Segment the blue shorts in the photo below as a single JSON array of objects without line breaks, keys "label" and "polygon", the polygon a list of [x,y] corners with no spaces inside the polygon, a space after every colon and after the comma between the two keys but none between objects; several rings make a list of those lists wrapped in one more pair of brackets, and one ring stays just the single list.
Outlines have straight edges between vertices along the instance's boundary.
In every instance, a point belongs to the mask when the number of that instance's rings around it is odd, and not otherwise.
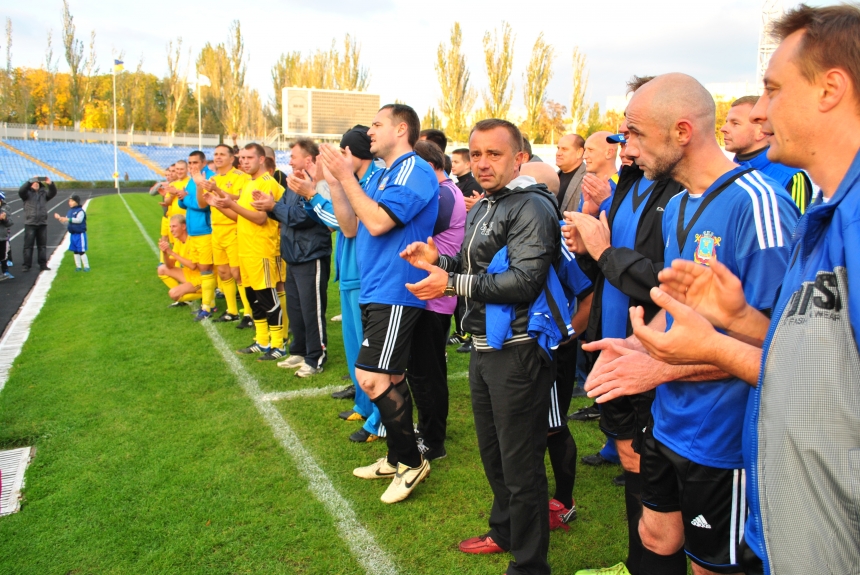
[{"label": "blue shorts", "polygon": [[77,254],[82,254],[86,252],[88,247],[87,235],[85,231],[84,233],[70,233],[70,240],[69,251],[73,252]]}]

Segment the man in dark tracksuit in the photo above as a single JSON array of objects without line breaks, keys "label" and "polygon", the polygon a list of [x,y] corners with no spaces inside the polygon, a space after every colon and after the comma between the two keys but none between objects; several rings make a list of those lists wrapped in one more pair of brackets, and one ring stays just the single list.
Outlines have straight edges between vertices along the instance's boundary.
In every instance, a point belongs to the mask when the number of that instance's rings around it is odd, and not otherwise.
[{"label": "man in dark tracksuit", "polygon": [[[585,342],[595,342],[605,338],[627,338],[632,332],[628,311],[630,306],[643,306],[646,311],[646,321],[650,321],[660,308],[650,299],[649,290],[659,284],[657,274],[663,267],[663,246],[662,221],[663,211],[670,198],[680,192],[679,183],[669,180],[651,182],[645,179],[643,171],[635,164],[623,167],[607,216],[608,228],[589,215],[573,214],[568,216],[576,228],[565,226],[563,232],[575,250],[580,266],[593,281],[594,293]],[[648,425],[655,392],[651,390],[640,394],[617,398],[602,404],[601,431],[615,440],[625,473],[625,495],[628,523],[628,557],[626,563],[631,575],[638,573],[642,549],[638,526],[642,513],[639,450],[643,428]],[[586,354],[589,368],[597,361],[599,351]]]},{"label": "man in dark tracksuit", "polygon": [[[321,372],[325,356],[327,338],[326,329],[327,285],[329,281],[332,249],[332,231],[314,219],[306,208],[306,200],[288,187],[281,198],[268,214],[281,223],[281,257],[287,264],[286,290],[287,312],[293,337],[289,347],[290,356],[278,365],[299,368],[298,376],[303,377]],[[318,148],[310,140],[300,140],[291,149],[295,160],[307,159],[311,165],[318,154]],[[302,177],[309,178],[309,170],[303,170]]]},{"label": "man in dark tracksuit", "polygon": [[[415,266],[430,272],[428,278],[407,288],[424,301],[441,295],[464,296],[466,309],[462,327],[474,335],[469,374],[474,419],[483,466],[494,495],[487,534],[460,542],[462,552],[477,554],[509,551],[514,557],[505,573],[542,575],[550,573],[547,557],[549,537],[548,491],[544,457],[548,427],[550,392],[556,369],[541,358],[536,341],[528,335],[529,309],[544,285],[551,266],[560,258],[560,229],[554,196],[531,177],[519,175],[519,166],[524,160],[520,130],[507,121],[494,119],[477,122],[470,137],[471,168],[486,195],[468,214],[464,245],[456,257],[440,256],[434,246],[416,241],[401,254]],[[486,303],[515,304],[511,333],[499,351],[487,344]],[[487,268],[498,251],[507,245],[510,262],[509,270],[496,274],[487,273]]]},{"label": "man in dark tracksuit", "polygon": [[56,196],[58,190],[51,180],[47,179],[43,182],[33,178],[24,183],[19,189],[19,195],[23,202],[25,221],[25,231],[22,266],[24,272],[28,272],[32,264],[33,246],[37,245],[37,261],[41,271],[48,270],[47,261],[47,202]]}]

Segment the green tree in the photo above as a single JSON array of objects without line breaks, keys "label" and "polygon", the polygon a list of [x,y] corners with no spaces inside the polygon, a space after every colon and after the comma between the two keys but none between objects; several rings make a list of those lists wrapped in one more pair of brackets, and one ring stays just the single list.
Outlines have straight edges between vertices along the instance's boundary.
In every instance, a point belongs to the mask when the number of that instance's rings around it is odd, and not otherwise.
[{"label": "green tree", "polygon": [[63,42],[66,61],[69,67],[70,85],[70,108],[73,124],[78,128],[83,117],[83,111],[91,99],[92,79],[97,72],[95,65],[95,31],[91,32],[88,58],[84,58],[84,44],[82,40],[76,38],[76,28],[70,10],[68,0],[63,0]]},{"label": "green tree", "polygon": [[446,130],[448,137],[456,141],[464,141],[467,135],[467,119],[477,98],[474,89],[469,85],[470,79],[470,73],[468,69],[465,56],[462,52],[462,34],[459,22],[455,22],[450,34],[450,45],[447,47],[441,42],[437,51],[436,71],[442,95],[439,101],[441,112],[447,118]]},{"label": "green tree", "polygon": [[575,130],[582,122],[585,115],[588,111],[587,94],[589,79],[589,74],[587,70],[587,56],[579,50],[579,47],[574,47],[573,54],[573,88],[571,102],[571,123]]},{"label": "green tree", "polygon": [[512,31],[510,24],[504,21],[502,25],[501,38],[498,29],[494,31],[492,37],[487,31],[483,39],[483,43],[486,71],[488,79],[488,88],[483,97],[485,103],[479,114],[482,118],[494,118],[507,119],[513,94],[513,87],[511,83],[511,76],[513,63],[515,36]]},{"label": "green tree", "polygon": [[442,129],[442,122],[436,111],[436,109],[431,107],[428,110],[421,123],[421,129]]},{"label": "green tree", "polygon": [[554,48],[544,40],[542,31],[535,42],[529,63],[523,77],[524,81],[524,98],[526,110],[526,118],[522,128],[530,139],[534,140],[539,130],[539,121],[546,97],[546,90],[548,83],[552,76],[552,65],[554,58]]},{"label": "green tree", "polygon": [[164,99],[166,122],[165,129],[171,136],[175,134],[180,113],[189,94],[187,82],[188,59],[183,67],[182,62],[182,38],[178,37],[175,47],[172,40],[168,43],[167,50],[168,74],[162,81],[162,94]]}]

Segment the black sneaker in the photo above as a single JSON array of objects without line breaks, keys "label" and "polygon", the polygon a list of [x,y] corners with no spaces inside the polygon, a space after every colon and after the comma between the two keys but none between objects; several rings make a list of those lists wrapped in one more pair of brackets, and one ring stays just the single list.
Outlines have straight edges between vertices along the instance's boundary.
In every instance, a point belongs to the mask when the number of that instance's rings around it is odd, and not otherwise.
[{"label": "black sneaker", "polygon": [[286,347],[282,348],[271,348],[265,353],[257,358],[257,361],[275,361],[280,360],[287,356],[287,352]]},{"label": "black sneaker", "polygon": [[253,320],[251,316],[245,315],[240,321],[236,327],[238,329],[249,329],[254,328]]},{"label": "black sneaker", "polygon": [[337,392],[332,393],[331,396],[334,399],[354,399],[356,394],[354,385],[348,385],[344,390]]},{"label": "black sneaker", "polygon": [[168,306],[170,308],[179,308],[191,305],[187,302],[178,301],[173,303]]},{"label": "black sneaker", "polygon": [[30,270],[30,266],[23,266],[22,268],[23,272],[28,272]]},{"label": "black sneaker", "polygon": [[40,271],[51,271],[51,268],[46,265],[42,266],[40,266]]},{"label": "black sneaker", "polygon": [[576,398],[587,397],[587,393],[586,392],[582,386],[576,385],[573,389],[571,397]]},{"label": "black sneaker", "polygon": [[616,486],[618,486],[622,487],[626,485],[626,478],[624,473],[622,473],[612,479],[612,483]]},{"label": "black sneaker", "polygon": [[582,457],[581,462],[587,465],[597,467],[607,465],[618,465],[613,462],[606,459],[598,452],[597,454]]},{"label": "black sneaker", "polygon": [[215,322],[219,323],[224,322],[231,322],[239,320],[238,316],[225,311],[221,316],[211,321]]},{"label": "black sneaker", "polygon": [[460,347],[458,347],[456,351],[459,353],[470,353],[472,350],[472,341],[471,337],[466,339]]},{"label": "black sneaker", "polygon": [[447,345],[460,345],[465,343],[466,339],[463,335],[455,333],[449,337],[447,341]]},{"label": "black sneaker", "polygon": [[270,352],[270,347],[264,347],[255,342],[250,345],[250,346],[236,350],[236,353],[242,355],[249,355],[257,353],[266,354]]},{"label": "black sneaker", "polygon": [[349,436],[349,440],[353,442],[360,443],[367,443],[375,441],[379,439],[378,436],[370,433],[363,428],[361,428]]},{"label": "black sneaker", "polygon": [[578,421],[592,421],[600,418],[600,410],[596,403],[590,406],[582,408],[571,414],[569,414],[568,419]]}]

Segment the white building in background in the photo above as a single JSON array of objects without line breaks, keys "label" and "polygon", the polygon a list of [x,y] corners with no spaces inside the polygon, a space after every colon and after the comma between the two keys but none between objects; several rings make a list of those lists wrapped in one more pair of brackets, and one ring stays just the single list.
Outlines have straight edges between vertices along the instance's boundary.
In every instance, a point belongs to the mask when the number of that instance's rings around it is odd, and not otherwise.
[{"label": "white building in background", "polygon": [[[732,101],[746,95],[756,95],[761,93],[760,87],[750,82],[721,82],[705,84],[705,88],[711,93],[715,100]],[[615,111],[620,113],[624,111],[632,94],[623,96],[608,96],[606,100],[605,111]]]}]

